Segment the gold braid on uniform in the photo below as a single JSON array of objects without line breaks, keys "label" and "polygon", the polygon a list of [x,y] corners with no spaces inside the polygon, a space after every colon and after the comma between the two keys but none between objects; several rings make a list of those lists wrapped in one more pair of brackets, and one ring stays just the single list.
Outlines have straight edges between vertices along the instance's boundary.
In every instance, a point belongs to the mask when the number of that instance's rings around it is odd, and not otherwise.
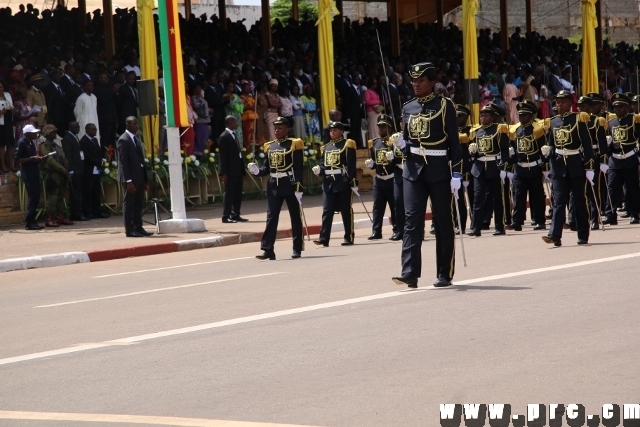
[{"label": "gold braid on uniform", "polygon": [[597,119],[597,123],[598,123],[600,127],[606,128],[607,126],[607,120],[603,117],[598,117]]},{"label": "gold braid on uniform", "polygon": [[607,122],[609,122],[617,118],[617,115],[613,113],[608,113],[606,118]]},{"label": "gold braid on uniform", "polygon": [[588,113],[584,112],[580,112],[578,115],[578,120],[581,122],[585,123],[589,123],[590,121],[590,117]]},{"label": "gold braid on uniform", "polygon": [[432,100],[436,97],[435,93],[432,92],[432,93],[426,96],[417,98],[418,102],[422,104],[424,104]]},{"label": "gold braid on uniform", "polygon": [[374,139],[369,139],[367,142],[367,146],[370,150],[373,146]]},{"label": "gold braid on uniform", "polygon": [[634,123],[639,124],[640,122],[640,114],[634,114]]},{"label": "gold braid on uniform", "polygon": [[538,139],[544,136],[545,134],[546,133],[544,128],[540,126],[535,126],[534,124],[533,129],[533,137],[536,139]]}]

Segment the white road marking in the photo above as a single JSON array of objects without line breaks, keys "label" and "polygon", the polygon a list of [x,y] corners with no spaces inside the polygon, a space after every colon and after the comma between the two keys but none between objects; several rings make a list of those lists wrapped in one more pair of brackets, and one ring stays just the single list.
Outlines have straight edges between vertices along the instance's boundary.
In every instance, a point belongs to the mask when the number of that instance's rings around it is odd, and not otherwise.
[{"label": "white road marking", "polygon": [[86,299],[38,306],[33,308],[46,308],[62,306],[81,303],[112,299],[158,292],[192,287],[224,282],[268,276],[280,274],[284,274],[284,272],[275,272],[271,273],[267,273],[255,275],[244,276],[197,283],[177,286],[171,287],[159,288],[116,295]]},{"label": "white road marking", "polygon": [[[130,342],[130,343],[155,339],[213,329],[229,326],[303,313],[353,304],[409,295],[414,293],[403,290],[319,304],[272,312],[221,321],[160,332],[113,340],[119,344]],[[629,254],[540,268],[472,279],[456,282],[456,285],[464,285],[478,283],[553,271],[640,257],[640,252]],[[4,365],[45,358],[58,355],[67,354],[91,350],[103,347],[110,346],[109,342],[84,345],[80,345],[54,350],[0,359],[0,365]],[[441,290],[436,288],[418,288],[425,290]]]},{"label": "white road marking", "polygon": [[271,423],[249,422],[226,420],[204,419],[155,416],[108,414],[68,413],[36,412],[16,411],[0,411],[0,419],[25,420],[35,420],[58,421],[118,423],[177,426],[188,427],[305,427],[298,425]]},{"label": "white road marking", "polygon": [[105,278],[125,275],[142,273],[172,269],[189,267],[203,265],[225,262],[241,260],[249,259],[253,259],[255,257],[240,257],[242,258],[237,258],[204,262],[173,266],[142,270],[132,271],[98,276],[94,276],[91,278]]}]

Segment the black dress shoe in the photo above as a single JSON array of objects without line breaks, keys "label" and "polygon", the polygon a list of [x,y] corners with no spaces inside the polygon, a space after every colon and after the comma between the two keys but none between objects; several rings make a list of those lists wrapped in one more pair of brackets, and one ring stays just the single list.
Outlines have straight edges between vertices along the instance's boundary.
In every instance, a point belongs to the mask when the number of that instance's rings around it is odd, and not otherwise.
[{"label": "black dress shoe", "polygon": [[225,217],[222,217],[222,222],[225,223],[237,223],[237,221],[233,219]]},{"label": "black dress shoe", "polygon": [[317,245],[321,245],[325,247],[327,247],[329,246],[328,242],[324,242],[326,241],[319,239],[315,239],[314,238],[313,243]]},{"label": "black dress shoe", "polygon": [[345,238],[341,244],[341,246],[349,246],[354,245],[354,242],[352,241],[350,241],[346,239]]},{"label": "black dress shoe", "polygon": [[593,230],[599,230],[600,227],[598,222],[592,222],[591,225],[590,229]]},{"label": "black dress shoe", "polygon": [[504,235],[507,233],[503,230],[495,230],[493,234],[495,236]]},{"label": "black dress shoe", "polygon": [[236,222],[248,222],[249,220],[238,215],[239,216],[234,216],[230,218]]},{"label": "black dress shoe", "polygon": [[31,223],[33,224],[26,224],[25,229],[26,230],[40,230],[44,229],[44,227],[36,223]]},{"label": "black dress shoe", "polygon": [[630,216],[631,215],[627,212],[624,213],[619,216],[622,218],[629,218]]},{"label": "black dress shoe", "polygon": [[640,219],[636,216],[635,216],[631,218],[630,223],[631,224],[640,224]]},{"label": "black dress shoe", "polygon": [[605,217],[602,221],[603,224],[608,225],[618,225],[617,218],[615,218],[615,219],[611,217]]},{"label": "black dress shoe", "polygon": [[371,240],[377,240],[382,239],[382,234],[374,233],[373,233],[366,239]]},{"label": "black dress shoe", "polygon": [[505,226],[506,229],[509,230],[522,231],[522,227],[520,224],[514,223],[513,222],[510,224]]},{"label": "black dress shoe", "polygon": [[296,259],[301,257],[301,253],[300,251],[296,251],[294,250],[291,256],[292,259]]},{"label": "black dress shoe", "polygon": [[389,240],[394,241],[398,241],[403,239],[403,236],[399,233],[395,232],[397,233],[393,233]]},{"label": "black dress shoe", "polygon": [[579,239],[577,243],[579,245],[584,245],[588,244],[588,240],[584,239]]},{"label": "black dress shoe", "polygon": [[451,285],[453,280],[442,275],[439,275],[437,279],[433,284],[434,287],[446,287]]},{"label": "black dress shoe", "polygon": [[276,258],[275,252],[273,251],[267,251],[265,250],[261,255],[257,255],[256,258],[260,260],[275,260]]},{"label": "black dress shoe", "polygon": [[102,219],[110,218],[111,215],[107,213],[103,212],[101,212],[93,216],[95,217],[104,218]]},{"label": "black dress shoe", "polygon": [[479,237],[481,236],[481,231],[474,229],[470,229],[470,230],[467,234],[468,236],[472,236]]},{"label": "black dress shoe", "polygon": [[406,285],[411,288],[417,288],[418,280],[416,277],[406,274],[408,275],[404,275],[397,277],[393,277],[392,280],[395,284],[400,285]]},{"label": "black dress shoe", "polygon": [[435,227],[432,225],[430,228],[430,235],[434,235],[436,234],[435,231]]},{"label": "black dress shoe", "polygon": [[551,219],[552,217],[552,213],[550,212],[546,214],[545,217],[547,219]]},{"label": "black dress shoe", "polygon": [[145,229],[141,227],[136,230],[137,232],[145,236],[152,236],[154,233],[146,231]]},{"label": "black dress shoe", "polygon": [[132,231],[134,232],[126,233],[127,238],[128,237],[145,237],[144,235],[136,231]]},{"label": "black dress shoe", "polygon": [[572,231],[576,231],[577,230],[576,225],[574,222],[568,222],[563,224],[563,229],[567,230],[568,229]]},{"label": "black dress shoe", "polygon": [[533,228],[533,230],[537,231],[540,230],[546,230],[546,225],[542,224],[535,224]]},{"label": "black dress shoe", "polygon": [[542,239],[545,242],[549,244],[553,243],[554,245],[558,247],[561,246],[561,239],[557,237],[548,235],[547,236],[543,236]]}]

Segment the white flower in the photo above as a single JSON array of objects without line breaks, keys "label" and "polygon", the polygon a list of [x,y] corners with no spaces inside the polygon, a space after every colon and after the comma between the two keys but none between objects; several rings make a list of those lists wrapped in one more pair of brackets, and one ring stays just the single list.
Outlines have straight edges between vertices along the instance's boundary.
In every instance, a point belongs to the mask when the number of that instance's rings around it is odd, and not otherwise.
[{"label": "white flower", "polygon": [[266,157],[265,156],[265,154],[261,152],[260,154],[259,152],[259,157],[262,158]]},{"label": "white flower", "polygon": [[19,179],[21,176],[21,171],[17,171],[16,174],[16,175]]},{"label": "white flower", "polygon": [[195,166],[199,166],[200,164],[199,160],[195,160],[194,163]]},{"label": "white flower", "polygon": [[195,161],[196,160],[196,156],[195,155],[191,155],[189,156],[192,161]]},{"label": "white flower", "polygon": [[[113,162],[111,163],[113,167],[117,167],[118,165],[119,164],[115,161],[111,161]],[[148,161],[147,159],[144,160]]]},{"label": "white flower", "polygon": [[160,159],[156,157],[154,160],[155,163],[160,163]]},{"label": "white flower", "polygon": [[215,157],[215,153],[210,153],[210,155],[209,153],[210,157]]},{"label": "white flower", "polygon": [[168,166],[169,165],[169,161],[168,160],[164,160],[163,163],[163,164]]},{"label": "white flower", "polygon": [[315,154],[315,150],[311,149],[307,152],[309,152],[309,155],[313,155]]},{"label": "white flower", "polygon": [[108,175],[110,172],[111,171],[107,168],[104,169],[104,174]]},{"label": "white flower", "polygon": [[104,163],[108,162],[107,161],[107,159],[103,158],[102,161]]},{"label": "white flower", "polygon": [[246,156],[250,159],[253,159],[255,157],[253,153],[250,153]]},{"label": "white flower", "polygon": [[304,149],[303,153],[305,156],[309,155],[309,151],[305,150]]}]

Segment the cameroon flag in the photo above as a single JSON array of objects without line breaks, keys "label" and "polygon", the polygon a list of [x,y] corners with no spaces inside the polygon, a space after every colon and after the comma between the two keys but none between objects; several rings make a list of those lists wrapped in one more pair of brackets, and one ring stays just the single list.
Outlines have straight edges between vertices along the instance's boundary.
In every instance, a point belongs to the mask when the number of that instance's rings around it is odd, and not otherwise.
[{"label": "cameroon flag", "polygon": [[167,122],[167,127],[185,127],[189,126],[187,115],[187,104],[185,90],[185,84],[179,23],[179,19],[176,0],[158,0],[159,31],[161,47]]}]

